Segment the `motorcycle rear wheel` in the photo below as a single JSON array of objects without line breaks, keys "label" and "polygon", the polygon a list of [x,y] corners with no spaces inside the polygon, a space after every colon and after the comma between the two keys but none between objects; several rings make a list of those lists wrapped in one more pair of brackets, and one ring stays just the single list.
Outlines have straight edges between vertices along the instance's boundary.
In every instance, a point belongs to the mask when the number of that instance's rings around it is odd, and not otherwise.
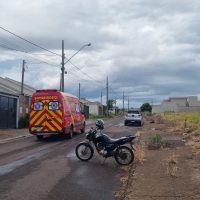
[{"label": "motorcycle rear wheel", "polygon": [[94,151],[92,147],[87,143],[81,143],[77,145],[76,148],[75,152],[77,157],[82,161],[86,161],[90,160],[93,156]]},{"label": "motorcycle rear wheel", "polygon": [[126,146],[120,146],[116,151],[114,156],[117,163],[121,165],[128,165],[132,163],[134,159],[134,154],[132,150]]}]

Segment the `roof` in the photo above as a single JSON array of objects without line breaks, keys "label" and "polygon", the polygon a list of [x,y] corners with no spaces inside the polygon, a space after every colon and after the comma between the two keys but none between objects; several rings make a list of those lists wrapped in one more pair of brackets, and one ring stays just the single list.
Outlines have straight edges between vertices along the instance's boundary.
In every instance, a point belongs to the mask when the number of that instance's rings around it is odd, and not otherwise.
[{"label": "roof", "polygon": [[82,101],[80,102],[86,105],[96,105],[100,106],[101,105],[100,102],[96,101],[94,102],[89,101],[85,99],[83,99],[79,100]]},{"label": "roof", "polygon": [[63,95],[61,96],[66,96],[76,98],[77,100],[78,97],[69,93],[58,91],[60,90],[54,89],[39,89],[35,91],[39,94],[40,93],[45,93],[58,92],[61,94]]},{"label": "roof", "polygon": [[[21,82],[16,81],[12,79],[5,77],[7,78],[4,78],[0,77],[0,92],[9,94],[14,95],[20,95],[21,93]],[[23,90],[24,95],[29,96],[31,96],[36,90],[36,89],[25,84],[24,83]]]},{"label": "roof", "polygon": [[184,100],[188,98],[189,97],[170,97],[169,100]]}]

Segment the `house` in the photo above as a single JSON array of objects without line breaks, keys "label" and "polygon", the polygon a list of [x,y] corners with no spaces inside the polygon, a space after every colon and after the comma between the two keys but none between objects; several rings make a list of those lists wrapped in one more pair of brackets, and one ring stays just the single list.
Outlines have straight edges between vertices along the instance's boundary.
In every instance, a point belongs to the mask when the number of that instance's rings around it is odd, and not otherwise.
[{"label": "house", "polygon": [[101,115],[105,114],[105,106],[101,105],[101,103],[99,102],[92,102],[85,99],[81,99],[80,102],[89,107],[89,114],[95,115],[99,116],[97,115]]},{"label": "house", "polygon": [[170,112],[199,112],[200,110],[200,101],[199,101],[197,96],[190,96],[186,97],[172,97],[166,100],[163,100],[160,105],[153,105],[152,108],[152,113]]},{"label": "house", "polygon": [[21,83],[17,81],[13,80],[9,78],[4,78],[0,77],[0,128],[18,128],[18,123],[20,118],[21,118],[27,114],[29,110],[29,104],[31,95],[35,92],[35,89],[25,84],[24,83],[23,90],[23,94],[21,94]]}]

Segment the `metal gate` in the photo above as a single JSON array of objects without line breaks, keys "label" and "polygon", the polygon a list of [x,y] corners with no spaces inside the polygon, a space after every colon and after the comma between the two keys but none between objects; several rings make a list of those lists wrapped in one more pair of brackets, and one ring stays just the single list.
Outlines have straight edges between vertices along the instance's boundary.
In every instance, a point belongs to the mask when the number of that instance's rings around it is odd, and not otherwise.
[{"label": "metal gate", "polygon": [[0,96],[0,128],[16,128],[16,124],[17,110],[17,99],[12,97],[2,96]]}]

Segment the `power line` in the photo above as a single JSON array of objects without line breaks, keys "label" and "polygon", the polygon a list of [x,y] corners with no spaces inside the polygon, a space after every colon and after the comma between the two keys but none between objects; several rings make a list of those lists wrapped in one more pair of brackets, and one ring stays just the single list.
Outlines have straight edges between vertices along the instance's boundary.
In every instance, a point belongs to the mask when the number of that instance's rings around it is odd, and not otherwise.
[{"label": "power line", "polygon": [[[9,33],[10,34],[26,42],[39,48],[55,55],[60,56],[61,56],[61,55],[47,49],[41,46],[26,39],[25,38],[18,35],[12,32],[11,31],[0,26],[0,29],[4,30],[4,31]],[[84,74],[91,79],[95,80],[97,83],[98,81],[94,79],[86,73],[81,70],[80,68],[75,65],[69,60],[68,60],[71,64],[73,66],[79,70]],[[10,50],[20,51],[21,50],[11,49],[10,47]],[[29,52],[21,51],[22,52],[28,53]],[[102,84],[101,82],[100,84]]]},{"label": "power line", "polygon": [[[33,57],[35,55],[31,53],[25,51],[19,50],[15,48],[10,47],[4,44],[0,43],[0,46],[4,48],[9,50],[14,51],[25,53],[31,55],[31,58],[37,60],[41,62],[37,63],[31,63],[28,65],[35,65],[44,63],[55,67],[60,68],[60,67],[55,64],[52,64],[45,61],[44,60]],[[86,73],[84,72],[78,67],[70,61],[68,62],[70,62],[72,66],[76,68],[77,72],[80,72],[87,76],[89,79],[90,77],[90,80],[102,85],[102,83],[101,83],[90,76]],[[85,79],[84,78],[77,74],[73,73],[73,71],[69,71],[71,74],[72,75],[76,77],[78,76],[80,78],[85,81],[89,81]],[[103,90],[107,88],[103,88],[102,90]]]},{"label": "power line", "polygon": [[101,83],[93,78],[94,77],[89,76],[88,74],[83,71],[82,70],[82,69],[77,66],[70,61],[69,61],[71,65],[77,69],[79,71],[84,74],[89,78],[99,83],[99,84],[103,84]]},{"label": "power line", "polygon": [[0,26],[0,30],[1,29],[15,36],[16,37],[17,37],[26,42],[37,47],[46,51],[53,54],[61,57],[61,55],[49,50],[45,48],[30,41],[12,32]]},{"label": "power line", "polygon": [[[61,56],[61,55],[47,49],[43,47],[28,40],[23,37],[20,36],[0,26],[0,30],[1,29],[6,32],[7,32],[12,35],[24,41],[41,49],[53,54],[57,56]],[[80,72],[87,76],[89,78],[93,80],[97,83],[101,84],[103,83],[101,83],[92,77],[87,74],[88,73],[83,72],[80,68],[75,65],[70,61],[69,61],[73,67],[74,67],[79,70],[80,70]],[[17,51],[32,55],[35,55],[28,52],[24,51],[9,47],[8,46],[4,44],[0,44],[0,46],[6,49],[12,50],[13,51]],[[47,62],[40,59],[38,59],[34,57],[34,59],[41,61],[46,64],[58,67],[57,65],[51,64]]]},{"label": "power line", "polygon": [[[0,46],[4,48],[9,50],[14,51],[25,53],[31,55],[33,55],[31,53],[24,51],[13,48],[1,43],[0,42]],[[49,63],[43,60],[33,57],[32,58],[34,59],[42,62],[49,65],[60,68],[58,65],[51,63]]]}]

